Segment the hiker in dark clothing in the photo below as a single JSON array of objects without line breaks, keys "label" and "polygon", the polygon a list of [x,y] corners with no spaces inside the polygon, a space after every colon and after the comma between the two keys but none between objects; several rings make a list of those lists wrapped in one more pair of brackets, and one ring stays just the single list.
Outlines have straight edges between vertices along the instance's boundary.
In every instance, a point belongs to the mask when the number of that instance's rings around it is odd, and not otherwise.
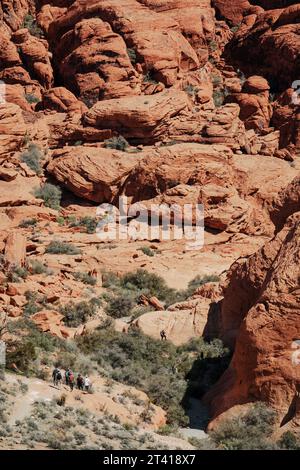
[{"label": "hiker in dark clothing", "polygon": [[84,386],[84,379],[81,374],[78,374],[77,379],[77,387],[79,390],[83,390]]},{"label": "hiker in dark clothing", "polygon": [[60,373],[59,369],[56,367],[55,367],[52,374],[53,382],[54,386],[57,386],[58,384],[58,377]]},{"label": "hiker in dark clothing", "polygon": [[70,369],[68,377],[68,381],[70,388],[71,391],[73,391],[75,383],[75,378],[73,373]]},{"label": "hiker in dark clothing", "polygon": [[167,340],[167,338],[165,330],[162,330],[160,333],[161,340],[164,341],[162,340]]},{"label": "hiker in dark clothing", "polygon": [[68,385],[69,385],[69,380],[70,370],[69,367],[65,373],[65,384]]}]

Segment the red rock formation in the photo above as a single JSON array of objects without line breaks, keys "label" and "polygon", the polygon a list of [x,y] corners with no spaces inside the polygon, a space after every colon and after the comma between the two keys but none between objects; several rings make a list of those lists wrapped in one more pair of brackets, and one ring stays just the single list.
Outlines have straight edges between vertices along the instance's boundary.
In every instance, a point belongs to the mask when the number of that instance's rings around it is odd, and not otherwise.
[{"label": "red rock formation", "polygon": [[[300,378],[300,372],[292,360],[292,344],[294,339],[300,338],[299,307],[299,269],[300,239],[299,226],[300,212],[296,212],[287,219],[282,229],[282,220],[276,219],[281,231],[259,251],[245,260],[239,260],[232,267],[229,273],[229,283],[225,290],[220,312],[219,325],[223,340],[232,346],[236,340],[234,356],[228,369],[213,389],[205,397],[211,404],[215,417],[236,405],[258,400],[266,402],[278,410],[280,419],[290,420],[294,417],[289,415],[289,408],[294,398]],[[293,210],[299,210],[299,204],[295,200],[295,195],[299,196],[299,179],[296,179],[284,194],[290,205],[287,211],[288,202],[284,201],[281,210],[282,216],[291,214]]]}]

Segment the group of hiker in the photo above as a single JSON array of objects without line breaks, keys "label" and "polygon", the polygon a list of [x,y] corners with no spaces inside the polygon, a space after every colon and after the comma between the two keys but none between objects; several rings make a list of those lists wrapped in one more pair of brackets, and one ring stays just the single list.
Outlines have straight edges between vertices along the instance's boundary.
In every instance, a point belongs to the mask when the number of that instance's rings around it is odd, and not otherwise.
[{"label": "group of hiker", "polygon": [[[91,386],[89,377],[86,374],[85,378],[82,374],[78,373],[78,374],[75,382],[75,376],[73,372],[69,367],[65,372],[64,377],[64,381],[65,385],[69,386],[71,391],[73,391],[76,383],[77,389],[89,392]],[[59,368],[55,367],[53,371],[52,376],[54,386],[60,386],[63,381],[63,375]]]}]

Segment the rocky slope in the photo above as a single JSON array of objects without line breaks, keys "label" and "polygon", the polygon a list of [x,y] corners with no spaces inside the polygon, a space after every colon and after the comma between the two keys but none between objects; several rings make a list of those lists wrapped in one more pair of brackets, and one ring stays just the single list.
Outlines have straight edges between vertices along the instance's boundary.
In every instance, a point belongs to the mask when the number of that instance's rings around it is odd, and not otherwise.
[{"label": "rocky slope", "polygon": [[[300,103],[297,85],[299,66],[299,2],[281,1],[166,0],[18,0],[11,2],[0,0],[0,36],[3,47],[0,52],[0,246],[1,253],[0,306],[4,316],[12,323],[28,314],[40,329],[62,338],[72,338],[93,330],[107,319],[104,306],[97,307],[85,325],[68,324],[62,308],[71,302],[89,302],[108,293],[104,274],[109,270],[121,278],[124,273],[143,269],[162,276],[173,289],[182,290],[197,275],[221,276],[221,286],[209,284],[192,292],[182,302],[146,298],[140,315],[116,320],[115,327],[119,332],[134,328],[156,339],[163,328],[174,345],[183,344],[196,337],[221,338],[234,352],[229,368],[214,388],[206,395],[214,420],[232,407],[262,400],[278,410],[280,419],[284,419],[299,385],[299,370],[290,363],[290,345],[299,335],[299,223]],[[154,235],[151,239],[101,241],[96,235],[97,205],[104,203],[117,205],[119,196],[126,196],[133,216],[130,223],[133,228],[138,210],[143,212],[147,221],[153,203],[168,205],[204,204],[205,244],[202,250],[189,251],[183,240],[158,241]],[[296,415],[287,421],[298,424]]]}]

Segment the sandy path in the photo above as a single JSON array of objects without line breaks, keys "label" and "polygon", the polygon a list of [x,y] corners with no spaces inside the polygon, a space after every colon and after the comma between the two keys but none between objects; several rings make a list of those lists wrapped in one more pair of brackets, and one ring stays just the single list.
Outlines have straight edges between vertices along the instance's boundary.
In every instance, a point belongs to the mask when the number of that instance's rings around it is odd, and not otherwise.
[{"label": "sandy path", "polygon": [[6,380],[12,384],[16,383],[19,378],[22,382],[28,386],[27,392],[16,397],[9,419],[8,424],[11,425],[15,425],[16,421],[21,420],[30,415],[31,408],[34,402],[38,400],[50,401],[61,393],[61,390],[55,388],[50,384],[38,379],[21,377],[10,374],[6,374]]}]

